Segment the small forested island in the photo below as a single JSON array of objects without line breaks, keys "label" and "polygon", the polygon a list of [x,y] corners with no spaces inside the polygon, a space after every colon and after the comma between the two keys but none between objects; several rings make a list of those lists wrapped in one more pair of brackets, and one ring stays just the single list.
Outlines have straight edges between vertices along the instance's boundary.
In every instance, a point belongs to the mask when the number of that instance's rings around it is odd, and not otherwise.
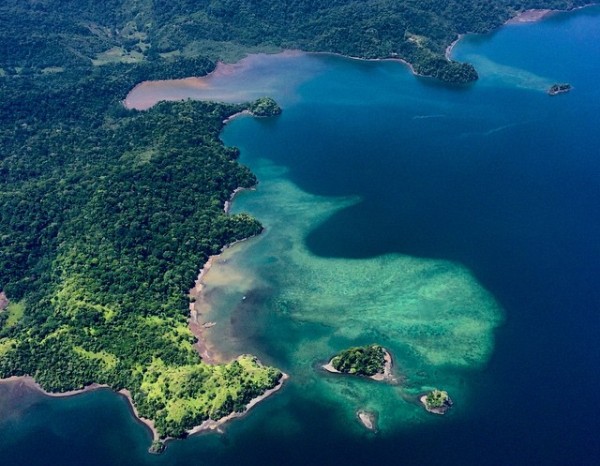
[{"label": "small forested island", "polygon": [[558,84],[554,84],[548,89],[548,93],[551,97],[552,96],[563,93],[569,92],[572,88],[572,86],[568,83],[556,83]]},{"label": "small forested island", "polygon": [[267,117],[279,115],[282,111],[280,107],[274,99],[267,97],[262,97],[253,102],[249,104],[249,110],[251,114],[257,117]]},{"label": "small forested island", "polygon": [[442,390],[434,389],[425,395],[421,396],[420,400],[423,405],[428,412],[441,415],[445,414],[448,410],[452,407],[453,403],[449,396],[447,392]]},{"label": "small forested island", "polygon": [[333,357],[328,364],[322,367],[329,372],[365,376],[379,381],[391,378],[391,374],[392,358],[388,351],[380,345],[374,344],[366,346],[354,347],[342,351]]}]

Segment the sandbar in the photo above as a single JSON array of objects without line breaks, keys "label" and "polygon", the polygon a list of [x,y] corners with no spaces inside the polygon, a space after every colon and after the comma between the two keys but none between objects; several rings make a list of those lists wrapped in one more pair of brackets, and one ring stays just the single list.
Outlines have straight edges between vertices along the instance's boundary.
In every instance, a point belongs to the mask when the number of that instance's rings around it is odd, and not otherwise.
[{"label": "sandbar", "polygon": [[529,9],[531,10],[526,10],[520,13],[516,16],[508,20],[505,24],[521,24],[535,22],[540,20],[555,12],[555,10],[547,9]]},{"label": "sandbar", "polygon": [[376,431],[376,417],[375,413],[361,409],[356,413],[359,420],[363,425],[366,428],[371,431]]}]

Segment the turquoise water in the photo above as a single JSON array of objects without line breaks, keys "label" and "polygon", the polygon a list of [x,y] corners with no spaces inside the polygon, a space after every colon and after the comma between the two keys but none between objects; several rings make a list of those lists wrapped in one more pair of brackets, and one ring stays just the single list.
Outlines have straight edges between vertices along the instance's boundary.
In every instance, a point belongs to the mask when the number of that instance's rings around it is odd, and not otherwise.
[{"label": "turquoise water", "polygon": [[[227,428],[225,435],[209,434],[170,444],[165,454],[155,458],[144,453],[150,437],[130,416],[123,400],[105,391],[64,400],[50,400],[37,394],[9,393],[0,385],[0,422],[0,454],[14,464],[359,464],[371,461],[386,464],[589,464],[600,452],[594,436],[600,425],[590,408],[600,377],[598,366],[600,242],[600,134],[600,92],[596,86],[600,66],[600,8],[591,8],[534,24],[505,27],[491,36],[465,38],[453,52],[456,59],[474,62],[482,77],[473,87],[454,89],[411,76],[406,67],[394,62],[364,62],[320,55],[257,57],[229,75],[229,94],[270,92],[285,109],[279,118],[264,120],[242,117],[229,124],[222,135],[224,142],[242,148],[242,159],[261,179],[257,190],[239,195],[233,211],[249,211],[267,226],[264,234],[227,251],[206,277],[206,318],[218,323],[210,330],[209,341],[227,356],[249,351],[290,373],[292,379],[282,391]],[[398,386],[326,375],[319,367],[333,352],[350,345],[375,342],[385,345],[395,355]],[[426,414],[415,401],[419,393],[433,386],[447,389],[457,404],[445,418]],[[377,412],[379,432],[368,433],[354,415],[362,407]],[[572,93],[550,98],[544,92],[555,81],[572,83]]]}]

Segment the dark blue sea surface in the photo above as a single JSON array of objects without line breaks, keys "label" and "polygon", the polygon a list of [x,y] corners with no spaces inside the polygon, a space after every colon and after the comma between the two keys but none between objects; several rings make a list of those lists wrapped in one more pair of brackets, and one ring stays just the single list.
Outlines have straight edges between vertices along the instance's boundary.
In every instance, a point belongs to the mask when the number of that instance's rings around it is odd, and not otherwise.
[{"label": "dark blue sea surface", "polygon": [[[324,55],[300,56],[312,73],[291,95],[276,95],[285,112],[275,119],[240,118],[227,126],[223,140],[242,149],[242,161],[256,171],[267,189],[271,180],[265,162],[284,169],[284,178],[308,194],[323,199],[354,199],[303,233],[302,244],[318,261],[365,261],[396,255],[463,266],[498,303],[503,313],[503,324],[495,330],[493,347],[482,366],[439,367],[427,376],[440,383],[454,373],[468,395],[455,394],[459,402],[445,418],[420,413],[375,435],[349,426],[343,408],[318,393],[314,379],[300,371],[294,380],[293,348],[309,335],[316,340],[329,331],[307,318],[287,327],[283,317],[236,316],[258,324],[234,327],[239,347],[291,372],[292,378],[284,390],[226,428],[225,435],[209,434],[171,443],[161,457],[146,454],[150,434],[130,416],[125,400],[106,391],[58,400],[0,385],[0,456],[2,464],[279,465],[307,464],[588,465],[600,459],[600,418],[595,414],[600,376],[600,90],[600,7],[555,16],[534,24],[507,26],[490,35],[465,37],[452,52],[455,59],[474,62],[482,78],[472,86],[456,88],[412,76],[405,66],[391,62],[365,62]],[[545,91],[554,82],[570,82],[574,90],[551,98]],[[280,291],[263,287],[257,301],[266,303]],[[282,287],[289,281],[281,274],[270,282]],[[237,202],[251,207],[252,192]],[[351,395],[363,387],[346,386]],[[267,218],[269,202],[261,204]]]}]

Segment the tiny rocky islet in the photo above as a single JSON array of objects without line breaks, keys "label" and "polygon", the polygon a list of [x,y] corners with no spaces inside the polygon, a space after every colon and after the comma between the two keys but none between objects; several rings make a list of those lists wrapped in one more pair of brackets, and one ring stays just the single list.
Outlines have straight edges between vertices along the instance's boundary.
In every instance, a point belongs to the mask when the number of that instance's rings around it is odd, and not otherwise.
[{"label": "tiny rocky islet", "polygon": [[569,92],[573,89],[572,88],[571,84],[567,83],[556,83],[551,86],[547,91],[550,96],[554,96],[560,94]]},{"label": "tiny rocky islet", "polygon": [[437,389],[433,389],[433,390],[424,395],[422,395],[419,399],[422,404],[428,412],[435,414],[442,415],[446,414],[449,409],[453,406],[453,402],[446,391],[441,390]]},{"label": "tiny rocky islet", "polygon": [[[352,347],[342,351],[333,356],[328,363],[322,366],[324,370],[331,373],[362,377],[366,377],[379,382],[399,383],[392,373],[392,357],[389,351],[380,345],[376,344]],[[434,389],[419,397],[420,402],[428,412],[441,415],[445,414],[453,406],[453,402],[446,391]],[[369,430],[376,431],[376,413],[364,409],[359,409],[356,414],[363,426]]]}]

